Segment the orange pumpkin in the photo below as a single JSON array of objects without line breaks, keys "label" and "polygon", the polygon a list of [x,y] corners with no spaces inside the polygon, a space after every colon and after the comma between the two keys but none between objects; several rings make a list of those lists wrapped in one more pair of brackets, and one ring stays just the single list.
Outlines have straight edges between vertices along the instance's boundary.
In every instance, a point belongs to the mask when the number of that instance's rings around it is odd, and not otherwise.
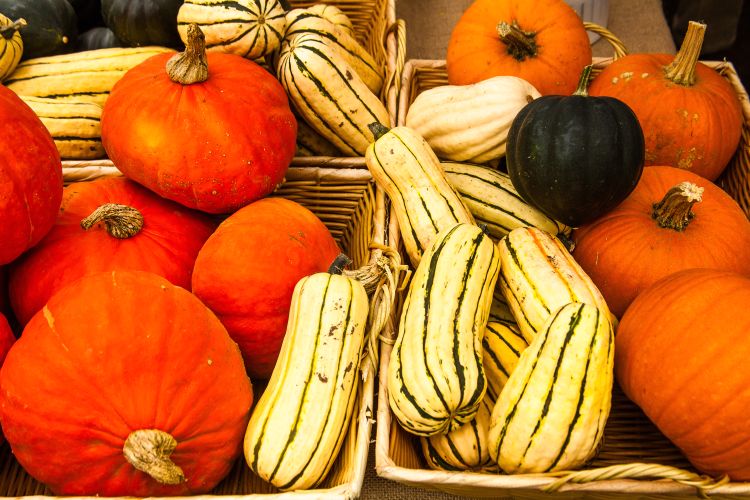
[{"label": "orange pumpkin", "polygon": [[153,272],[186,289],[190,289],[192,271],[197,253],[215,228],[214,222],[204,215],[159,197],[148,190],[120,176],[72,184],[65,188],[60,212],[54,227],[38,245],[13,264],[11,269],[10,292],[14,312],[21,324],[26,324],[57,290],[85,275],[101,271],[124,270],[139,270]]},{"label": "orange pumpkin", "polygon": [[529,82],[543,95],[569,95],[575,90],[583,68],[591,63],[592,53],[587,33],[580,18],[572,8],[562,0],[517,1],[509,0],[475,0],[458,21],[451,35],[447,52],[447,67],[449,83],[453,85],[463,85],[475,83],[499,75],[507,75],[519,77]]},{"label": "orange pumpkin", "polygon": [[616,335],[615,366],[618,381],[624,391],[674,444],[679,447],[694,466],[705,473],[716,476],[727,474],[735,481],[750,481],[750,421],[747,417],[747,410],[750,406],[750,343],[747,339],[750,328],[750,278],[718,270],[692,269],[673,274],[663,279],[637,297],[622,318]]},{"label": "orange pumpkin", "polygon": [[653,166],[645,168],[636,189],[619,206],[593,222],[576,229],[572,235],[575,245],[573,255],[601,291],[612,312],[619,317],[638,294],[659,279],[680,270],[692,268],[711,268],[737,272],[750,275],[750,223],[737,203],[723,191],[705,179],[675,167]]},{"label": "orange pumpkin", "polygon": [[240,346],[249,374],[255,378],[266,379],[270,377],[278,357],[286,329],[293,290],[297,282],[303,277],[328,270],[340,251],[328,229],[312,212],[295,202],[281,198],[266,198],[246,206],[227,218],[207,241],[200,251],[196,260],[192,281],[193,291],[222,321],[231,336]]},{"label": "orange pumpkin", "polygon": [[56,495],[145,496],[191,495],[208,492],[228,473],[241,450],[253,396],[239,350],[217,318],[194,295],[149,272],[115,271],[86,276],[59,291],[29,323],[9,353],[0,375],[0,420],[15,457],[28,473],[51,488]]},{"label": "orange pumpkin", "polygon": [[665,54],[632,54],[615,61],[604,69],[590,85],[589,94],[597,96],[611,96],[623,101],[632,108],[641,123],[646,143],[646,165],[668,165],[688,170],[713,181],[718,177],[727,165],[738,146],[741,132],[742,112],[736,93],[729,82],[712,69],[698,61],[701,49],[705,25],[692,22],[677,56]]},{"label": "orange pumpkin", "polygon": [[206,55],[203,35],[194,24],[189,30],[187,50],[173,58],[172,54],[157,55],[130,70],[114,87],[104,107],[102,118],[102,142],[109,157],[126,176],[165,197],[189,207],[212,213],[229,213],[272,192],[282,180],[296,149],[296,122],[281,84],[267,71],[257,64],[240,56],[217,52]]}]

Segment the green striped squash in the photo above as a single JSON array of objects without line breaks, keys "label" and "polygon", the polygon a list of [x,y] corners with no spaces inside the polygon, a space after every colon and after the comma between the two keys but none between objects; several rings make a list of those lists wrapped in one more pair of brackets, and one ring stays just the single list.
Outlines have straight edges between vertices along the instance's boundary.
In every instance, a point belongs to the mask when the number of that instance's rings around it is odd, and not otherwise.
[{"label": "green striped squash", "polygon": [[570,228],[550,218],[537,209],[527,204],[515,190],[508,175],[500,171],[473,164],[452,162],[443,162],[442,165],[449,182],[460,195],[464,203],[474,216],[478,224],[486,226],[486,231],[494,238],[498,240],[517,227],[536,227],[554,235],[570,233]]},{"label": "green striped squash", "polygon": [[290,40],[299,35],[307,33],[317,35],[326,40],[329,45],[357,74],[372,92],[376,94],[381,90],[384,80],[384,73],[383,69],[351,33],[351,31],[308,9],[295,9],[287,13],[286,20],[287,25],[285,38]]},{"label": "green striped squash", "polygon": [[363,156],[370,143],[374,141],[374,135],[367,126],[374,122],[388,124],[390,120],[388,112],[382,102],[367,87],[352,68],[329,45],[326,39],[314,33],[303,33],[283,42],[277,66],[277,75],[297,111],[313,129],[348,156]]},{"label": "green striped squash", "polygon": [[375,180],[388,196],[398,221],[406,252],[413,266],[418,267],[423,254],[430,246],[437,236],[439,232],[460,223],[474,224],[474,218],[449,183],[437,157],[425,140],[412,129],[405,127],[395,127],[389,131],[380,130],[378,140],[367,149],[365,156],[368,169]]},{"label": "green striped squash", "polygon": [[318,3],[306,8],[307,12],[317,15],[326,19],[335,25],[347,31],[351,36],[355,37],[355,30],[353,24],[350,19],[341,9],[334,5],[328,4]]},{"label": "green striped squash", "polygon": [[200,27],[205,36],[207,50],[231,53],[255,60],[270,54],[280,46],[286,26],[286,13],[279,0],[186,0],[178,12],[177,23],[179,32],[183,42],[187,42],[187,27],[194,23]]},{"label": "green striped squash", "polygon": [[244,453],[248,466],[259,476],[283,491],[313,488],[321,482],[333,465],[348,429],[356,398],[360,358],[363,348],[368,308],[368,299],[364,288],[359,281],[343,276],[326,273],[317,273],[298,281],[293,293],[288,326],[277,363],[267,386],[251,415],[244,441]]},{"label": "green striped squash", "polygon": [[0,13],[0,82],[3,82],[16,68],[20,60],[23,53],[23,41],[19,30],[27,24],[24,19],[13,21]]},{"label": "green striped squash", "polygon": [[420,438],[422,452],[429,467],[438,470],[459,471],[463,470],[480,471],[485,471],[492,468],[493,462],[490,457],[488,447],[488,437],[491,413],[494,406],[494,400],[487,394],[482,400],[475,418],[469,422],[445,434],[437,434],[432,436]]},{"label": "green striped squash", "polygon": [[549,321],[525,351],[502,392],[492,412],[489,445],[491,456],[506,473],[540,473],[579,468],[594,456],[602,437],[610,409],[613,382],[614,336],[608,313],[588,304],[569,303],[554,311]]},{"label": "green striped squash", "polygon": [[51,99],[21,96],[22,100],[33,110],[50,133],[63,160],[89,160],[105,158],[106,154],[101,142],[101,127],[100,122],[102,110],[101,106],[88,102],[62,101]]},{"label": "green striped squash", "polygon": [[93,50],[26,60],[19,64],[15,72],[5,81],[5,85],[19,95],[48,98],[65,101],[84,101],[103,105],[114,85],[128,70],[155,55],[174,50],[161,47],[140,47],[136,48],[113,48]]},{"label": "green striped squash", "polygon": [[488,391],[494,402],[498,398],[510,375],[514,370],[523,351],[529,346],[518,331],[502,323],[489,321],[482,340],[483,352],[483,364],[488,382]]},{"label": "green striped squash", "polygon": [[400,425],[410,433],[422,436],[446,433],[472,420],[486,391],[487,383],[482,363],[482,339],[487,322],[492,294],[499,271],[498,253],[493,241],[476,226],[469,224],[458,224],[440,233],[416,269],[401,314],[397,339],[391,354],[387,376],[387,387],[390,406]]},{"label": "green striped squash", "polygon": [[502,269],[499,285],[525,339],[530,343],[546,323],[552,313],[562,306],[571,302],[579,302],[592,304],[609,315],[609,309],[601,293],[593,282],[559,240],[545,231],[530,227],[526,227],[513,230],[498,243],[502,265]]}]

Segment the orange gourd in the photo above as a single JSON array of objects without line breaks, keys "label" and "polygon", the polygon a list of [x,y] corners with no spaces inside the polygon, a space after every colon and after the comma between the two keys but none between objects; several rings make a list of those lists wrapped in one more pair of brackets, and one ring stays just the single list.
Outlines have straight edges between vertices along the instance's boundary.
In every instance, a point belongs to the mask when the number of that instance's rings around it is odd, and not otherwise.
[{"label": "orange gourd", "polygon": [[612,312],[619,317],[640,292],[661,278],[684,269],[695,268],[712,268],[750,275],[750,223],[737,203],[723,191],[702,177],[674,167],[654,166],[645,168],[636,189],[616,208],[594,221],[575,230],[572,235],[575,245],[573,255],[602,293]]},{"label": "orange gourd", "polygon": [[692,269],[670,275],[646,290],[635,299],[622,318],[616,335],[615,366],[617,380],[625,393],[685,455],[697,469],[713,476],[728,474],[733,481],[750,481],[750,421],[747,417],[747,410],[750,406],[750,343],[747,339],[750,328],[750,278],[718,270]]},{"label": "orange gourd", "polygon": [[229,471],[240,452],[254,394],[238,349],[214,314],[192,294],[149,272],[116,271],[86,276],[59,291],[26,326],[21,337],[11,349],[0,372],[0,422],[15,457],[30,475],[49,486],[56,495],[97,496],[158,496],[191,495],[209,492]]},{"label": "orange gourd", "polygon": [[562,0],[519,1],[507,0],[475,0],[458,21],[451,35],[447,52],[447,66],[449,82],[453,85],[463,85],[475,83],[494,76],[507,75],[519,77],[529,82],[543,95],[569,95],[575,90],[583,68],[591,62],[592,53],[587,33],[580,18],[574,10]]},{"label": "orange gourd", "polygon": [[741,132],[742,112],[736,93],[729,82],[712,69],[698,61],[706,25],[691,22],[677,57],[666,54],[632,54],[615,61],[604,69],[590,85],[589,94],[593,96],[610,96],[621,100],[631,107],[641,123],[646,142],[646,165],[667,165],[685,169],[711,180],[716,180],[727,165],[738,146]]}]

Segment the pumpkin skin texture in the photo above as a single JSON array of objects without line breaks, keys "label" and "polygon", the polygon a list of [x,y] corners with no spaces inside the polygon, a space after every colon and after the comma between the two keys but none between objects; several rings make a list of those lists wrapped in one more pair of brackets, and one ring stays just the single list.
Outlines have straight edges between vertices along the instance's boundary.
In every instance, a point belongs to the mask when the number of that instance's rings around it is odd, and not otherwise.
[{"label": "pumpkin skin texture", "polygon": [[[254,394],[239,352],[219,321],[194,295],[149,272],[114,272],[87,276],[58,292],[25,328],[22,335],[11,350],[0,374],[0,421],[16,458],[31,475],[48,486],[58,495],[145,496],[191,495],[210,491],[228,472],[239,453]],[[169,458],[182,472],[182,478],[173,468],[165,478],[176,484],[162,484],[127,460],[124,447],[132,432],[152,428],[172,436],[178,444]]]},{"label": "pumpkin skin texture", "polygon": [[[206,216],[159,197],[132,181],[120,178],[104,178],[89,182],[74,183],[65,188],[59,216],[53,228],[38,245],[13,264],[10,279],[10,293],[14,311],[20,323],[25,325],[59,289],[82,276],[102,271],[135,270],[152,272],[183,288],[190,289],[192,271],[197,253],[214,230],[215,224]],[[107,228],[107,219],[93,222],[91,227],[84,229],[81,224],[100,207],[112,203],[130,207],[142,216],[142,228],[126,234],[133,236],[121,238],[113,236]],[[122,226],[131,222],[128,212],[110,214],[110,223]]]},{"label": "pumpkin skin texture", "polygon": [[632,108],[642,126],[645,137],[646,165],[668,165],[691,171],[712,181],[718,178],[732,157],[739,143],[742,126],[742,110],[736,94],[729,82],[712,69],[696,60],[701,46],[692,47],[692,75],[686,71],[672,73],[668,71],[671,63],[690,56],[684,52],[693,43],[690,30],[677,57],[665,54],[631,54],[615,61],[604,69],[590,85],[589,95],[610,96],[620,99]]},{"label": "pumpkin skin texture", "polygon": [[286,329],[293,290],[297,282],[303,277],[328,270],[340,251],[329,231],[313,213],[295,202],[281,198],[266,198],[241,209],[229,217],[221,224],[199,252],[193,273],[193,291],[221,320],[231,336],[240,346],[248,372],[254,378],[266,379],[270,377],[279,354]]},{"label": "pumpkin skin texture", "polygon": [[[620,318],[628,306],[640,292],[667,275],[689,268],[710,268],[750,275],[750,223],[737,203],[717,186],[695,174],[670,166],[645,167],[639,184],[630,196],[609,213],[573,232],[575,247],[573,255],[601,291],[614,314]],[[692,216],[683,230],[677,230],[661,226],[653,217],[655,203],[660,202],[670,188],[686,181],[703,188],[702,201],[692,204]]]},{"label": "pumpkin skin texture", "polygon": [[[580,74],[584,67],[591,62],[592,52],[586,31],[580,18],[574,10],[562,0],[547,0],[518,2],[511,0],[475,0],[458,21],[452,32],[447,51],[447,67],[449,83],[453,85],[465,85],[475,83],[496,76],[517,76],[529,82],[543,95],[557,94],[568,95],[574,91]],[[510,25],[515,22],[522,31],[537,33],[533,38],[535,48],[530,52],[519,48],[518,42],[503,42],[499,37],[498,26],[502,21]],[[523,39],[523,34],[516,33],[518,38]]]},{"label": "pumpkin skin texture", "polygon": [[0,85],[0,171],[0,227],[0,266],[9,263],[41,240],[54,223],[62,196],[62,168],[59,153],[48,131],[34,113],[15,93]]},{"label": "pumpkin skin texture", "polygon": [[630,194],[637,184],[643,168],[644,158],[643,134],[636,117],[626,105],[614,98],[586,96],[585,86],[591,66],[584,70],[578,90],[572,96],[544,96],[533,101],[523,108],[514,119],[508,134],[506,156],[508,173],[515,188],[522,198],[552,218],[574,228],[590,221],[612,209]]},{"label": "pumpkin skin texture", "polygon": [[716,477],[726,474],[734,481],[750,481],[750,422],[747,418],[747,409],[750,405],[750,366],[747,362],[750,352],[750,345],[746,340],[750,325],[750,279],[730,272],[704,269],[692,269],[679,272],[662,279],[637,297],[624,314],[616,335],[615,362],[616,376],[624,392],[686,456],[698,470]]},{"label": "pumpkin skin texture", "polygon": [[104,107],[102,118],[102,141],[109,157],[125,175],[160,195],[189,207],[211,213],[229,213],[272,192],[282,180],[296,149],[296,121],[289,107],[287,96],[278,81],[258,64],[236,55],[212,52],[207,55],[208,75],[205,81],[186,85],[172,81],[165,67],[172,54],[152,57],[129,71],[114,87]]},{"label": "pumpkin skin texture", "polygon": [[122,40],[127,46],[146,46],[153,45],[177,48],[182,46],[177,29],[177,13],[184,0],[101,0],[101,7],[102,15],[106,25],[114,32],[118,39]]}]

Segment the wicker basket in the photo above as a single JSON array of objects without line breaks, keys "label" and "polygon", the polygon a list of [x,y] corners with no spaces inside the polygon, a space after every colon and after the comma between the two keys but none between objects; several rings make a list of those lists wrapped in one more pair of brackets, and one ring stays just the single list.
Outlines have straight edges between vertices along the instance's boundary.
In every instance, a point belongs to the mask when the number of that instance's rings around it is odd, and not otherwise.
[{"label": "wicker basket", "polygon": [[[385,382],[392,345],[391,340],[382,342],[377,422],[376,467],[378,475],[401,483],[460,495],[502,498],[548,498],[550,492],[557,492],[556,496],[575,498],[689,498],[708,493],[712,496],[750,498],[750,483],[730,483],[726,479],[716,480],[699,475],[677,448],[668,441],[633,403],[615,387],[612,410],[605,432],[603,446],[595,460],[581,471],[546,474],[501,475],[438,471],[428,469],[422,455],[418,439],[404,431],[391,415]],[[750,216],[750,102],[733,66],[726,62],[706,62],[729,80],[740,98],[744,115],[743,136],[737,152],[720,183]],[[411,60],[405,65],[397,113],[399,124],[403,124],[409,106],[420,92],[447,83],[445,61]],[[389,222],[388,244],[398,249],[400,242],[397,223],[393,217]],[[595,67],[602,68],[611,63],[612,59],[595,58]],[[383,336],[388,339],[396,338],[392,320]]]}]

